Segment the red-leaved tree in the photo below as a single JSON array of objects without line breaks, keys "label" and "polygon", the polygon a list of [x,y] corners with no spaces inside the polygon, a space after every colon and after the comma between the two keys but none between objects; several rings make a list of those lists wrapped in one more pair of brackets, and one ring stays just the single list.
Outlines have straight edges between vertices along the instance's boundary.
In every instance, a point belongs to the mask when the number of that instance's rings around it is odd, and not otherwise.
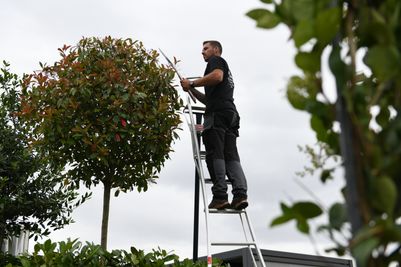
[{"label": "red-leaved tree", "polygon": [[51,66],[41,65],[42,69],[26,77],[23,85],[21,118],[34,129],[30,142],[37,152],[47,156],[55,166],[64,166],[66,170],[66,181],[77,187],[82,183],[88,188],[101,182],[104,186],[103,215],[102,220],[101,243],[103,248],[107,248],[107,234],[111,188],[116,188],[116,196],[120,191],[147,190],[149,181],[155,178],[168,157],[173,140],[178,137],[176,131],[180,121],[177,111],[183,105],[176,91],[171,84],[174,74],[172,70],[158,63],[158,53],[154,50],[147,51],[141,42],[128,39],[115,39],[107,37],[102,39],[96,38],[83,38],[75,47],[65,46],[59,50],[61,58]]}]

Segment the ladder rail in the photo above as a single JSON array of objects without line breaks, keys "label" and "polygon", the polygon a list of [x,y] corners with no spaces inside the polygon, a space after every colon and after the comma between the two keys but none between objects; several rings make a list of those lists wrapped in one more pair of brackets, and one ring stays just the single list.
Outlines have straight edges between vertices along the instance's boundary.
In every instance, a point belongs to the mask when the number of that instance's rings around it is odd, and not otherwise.
[{"label": "ladder rail", "polygon": [[[245,239],[246,242],[248,242],[248,235],[246,229],[244,225],[244,221],[242,213],[239,213],[239,215]],[[249,245],[247,246],[252,260],[255,267],[256,265],[257,267],[256,261],[251,248],[251,245]],[[256,242],[252,245],[256,246]],[[256,241],[253,238],[251,239],[254,241]],[[245,219],[247,219],[247,216],[246,217],[245,215]],[[244,212],[244,213],[246,216],[246,212]],[[248,227],[249,229],[249,224]]]},{"label": "ladder rail", "polygon": [[[255,241],[255,246],[256,252],[260,261],[260,263],[262,267],[266,267],[263,256],[260,249],[255,240],[255,236],[252,224],[249,218],[247,213],[244,213],[247,221],[248,223],[249,230],[252,240]],[[253,253],[251,253],[252,255],[253,257]]]},{"label": "ladder rail", "polygon": [[188,95],[187,100],[187,105],[189,114],[190,122],[190,127],[191,137],[194,155],[196,166],[197,171],[199,175],[201,187],[203,201],[205,210],[206,210],[205,215],[206,240],[207,246],[206,251],[207,249],[207,261],[208,267],[212,267],[212,259],[210,245],[210,236],[208,224],[209,222],[209,212],[207,202],[207,194],[205,188],[205,182],[201,159],[200,146],[196,137],[197,133],[196,134],[195,124],[193,116],[192,106]]}]

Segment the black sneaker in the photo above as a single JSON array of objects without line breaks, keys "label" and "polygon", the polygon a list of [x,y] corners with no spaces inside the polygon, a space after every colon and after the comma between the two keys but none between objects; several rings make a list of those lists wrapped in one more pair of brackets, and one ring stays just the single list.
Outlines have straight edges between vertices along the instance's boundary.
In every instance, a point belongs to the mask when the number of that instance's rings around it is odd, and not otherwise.
[{"label": "black sneaker", "polygon": [[209,209],[216,209],[220,210],[225,209],[230,207],[230,203],[226,200],[222,199],[217,199],[213,198],[211,202],[208,206]]},{"label": "black sneaker", "polygon": [[248,206],[248,202],[246,197],[234,197],[231,204],[231,208],[236,210],[240,210],[244,209]]}]

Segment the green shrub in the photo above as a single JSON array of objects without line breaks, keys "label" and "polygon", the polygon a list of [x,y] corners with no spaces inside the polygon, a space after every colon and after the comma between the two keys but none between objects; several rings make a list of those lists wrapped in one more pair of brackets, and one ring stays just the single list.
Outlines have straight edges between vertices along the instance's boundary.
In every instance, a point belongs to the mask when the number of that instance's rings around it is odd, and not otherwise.
[{"label": "green shrub", "polygon": [[[200,262],[194,263],[188,259],[180,261],[178,256],[159,248],[157,250],[153,249],[152,252],[146,253],[142,250],[131,247],[130,251],[120,250],[113,250],[109,252],[105,250],[99,245],[87,242],[83,244],[76,239],[72,240],[68,239],[67,242],[62,241],[57,243],[52,242],[49,238],[43,244],[37,243],[34,247],[34,251],[32,255],[26,254],[15,257],[8,254],[0,254],[0,266],[11,267],[131,267],[159,267],[163,266],[182,267],[200,267],[207,266],[206,262]],[[218,260],[214,260],[213,266],[222,266]]]},{"label": "green shrub", "polygon": [[10,254],[0,251],[0,266],[21,266],[21,263],[19,259]]}]

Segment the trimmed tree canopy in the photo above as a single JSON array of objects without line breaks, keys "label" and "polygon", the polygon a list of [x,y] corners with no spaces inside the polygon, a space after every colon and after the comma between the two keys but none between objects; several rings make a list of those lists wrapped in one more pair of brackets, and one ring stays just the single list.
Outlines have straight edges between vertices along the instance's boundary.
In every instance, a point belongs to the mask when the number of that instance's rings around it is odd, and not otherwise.
[{"label": "trimmed tree canopy", "polygon": [[[103,39],[93,38],[83,38],[76,47],[65,46],[59,50],[62,58],[52,66],[41,65],[43,69],[30,75],[24,80],[21,117],[33,128],[32,144],[49,157],[54,164],[68,167],[67,177],[78,187],[81,180],[88,188],[101,182],[106,186],[104,200],[107,204],[111,188],[118,188],[123,191],[129,191],[136,187],[139,191],[147,189],[149,179],[156,178],[171,149],[172,141],[179,136],[174,132],[181,121],[177,112],[182,105],[177,92],[171,85],[174,74],[172,70],[158,63],[158,54],[156,50],[147,51],[141,42],[128,39],[115,39],[107,37]],[[108,214],[108,203],[104,208],[103,215]]]},{"label": "trimmed tree canopy", "polygon": [[134,42],[130,39],[122,40],[108,37],[102,40],[95,38],[83,38],[76,47],[64,46],[60,51],[61,59],[52,66],[43,66],[42,70],[25,78],[21,116],[35,128],[33,142],[52,157],[55,163],[65,165],[69,164],[72,168],[69,172],[70,176],[83,180],[86,186],[90,187],[92,183],[96,184],[100,181],[112,180],[112,186],[132,191],[134,185],[141,189],[147,189],[147,179],[154,177],[167,157],[174,137],[173,133],[180,121],[176,111],[181,107],[177,93],[171,85],[174,73],[157,62],[157,51],[147,52],[141,42]]}]

